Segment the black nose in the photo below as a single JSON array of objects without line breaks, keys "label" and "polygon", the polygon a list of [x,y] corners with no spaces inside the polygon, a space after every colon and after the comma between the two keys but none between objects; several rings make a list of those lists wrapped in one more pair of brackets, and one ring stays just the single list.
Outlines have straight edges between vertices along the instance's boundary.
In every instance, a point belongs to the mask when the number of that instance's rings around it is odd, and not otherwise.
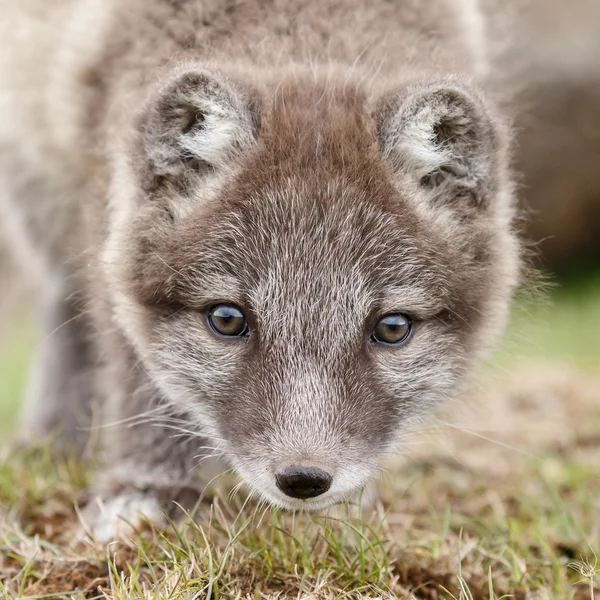
[{"label": "black nose", "polygon": [[332,477],[327,472],[315,467],[292,466],[282,469],[276,476],[277,487],[287,495],[294,498],[305,499],[315,497],[324,493],[330,488]]}]

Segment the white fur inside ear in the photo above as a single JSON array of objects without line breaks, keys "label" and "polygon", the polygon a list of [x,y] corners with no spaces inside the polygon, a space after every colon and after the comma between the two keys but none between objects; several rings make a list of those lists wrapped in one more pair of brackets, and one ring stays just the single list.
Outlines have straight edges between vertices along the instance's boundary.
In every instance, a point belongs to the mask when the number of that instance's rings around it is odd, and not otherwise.
[{"label": "white fur inside ear", "polygon": [[441,116],[440,111],[428,106],[423,106],[398,127],[395,134],[388,138],[385,148],[385,152],[388,158],[395,156],[402,157],[402,169],[410,172],[419,179],[441,168],[452,160],[452,151],[437,142],[434,127],[440,120]]},{"label": "white fur inside ear", "polygon": [[405,175],[417,183],[422,183],[425,177],[428,186],[437,188],[437,192],[451,194],[457,185],[474,192],[489,177],[493,153],[498,149],[498,138],[486,106],[478,94],[477,90],[458,80],[449,79],[445,81],[414,88],[401,100],[395,112],[388,113],[380,127],[380,139],[383,153],[397,173]]},{"label": "white fur inside ear", "polygon": [[217,103],[204,98],[197,100],[196,104],[203,116],[202,125],[181,136],[179,141],[185,152],[204,161],[217,169],[222,169],[229,165],[239,149],[250,145],[254,139],[249,121],[250,117],[243,111],[237,111],[231,107],[225,107]]},{"label": "white fur inside ear", "polygon": [[[227,173],[236,167],[242,154],[256,142],[258,118],[256,102],[251,100],[251,90],[227,79],[217,72],[183,68],[179,70],[149,97],[145,110],[140,114],[139,129],[143,136],[145,151],[154,175],[168,175],[171,179],[188,176],[192,171],[205,178],[211,177],[218,172]],[[191,159],[198,159],[201,164],[196,163]]]}]

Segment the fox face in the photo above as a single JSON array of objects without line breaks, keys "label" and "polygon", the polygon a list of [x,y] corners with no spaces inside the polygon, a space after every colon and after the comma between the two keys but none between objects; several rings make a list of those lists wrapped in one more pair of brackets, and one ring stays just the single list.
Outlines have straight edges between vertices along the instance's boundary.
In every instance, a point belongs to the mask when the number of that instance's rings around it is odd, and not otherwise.
[{"label": "fox face", "polygon": [[165,400],[186,415],[190,430],[210,442],[256,493],[273,504],[290,509],[317,509],[344,500],[363,487],[376,471],[383,456],[401,446],[404,436],[438,404],[456,393],[473,364],[502,329],[518,274],[518,247],[512,228],[513,203],[503,126],[473,87],[456,78],[411,82],[375,94],[358,83],[294,79],[267,86],[187,63],[176,69],[151,92],[130,137],[125,140],[114,177],[110,233],[103,255],[117,319]]}]

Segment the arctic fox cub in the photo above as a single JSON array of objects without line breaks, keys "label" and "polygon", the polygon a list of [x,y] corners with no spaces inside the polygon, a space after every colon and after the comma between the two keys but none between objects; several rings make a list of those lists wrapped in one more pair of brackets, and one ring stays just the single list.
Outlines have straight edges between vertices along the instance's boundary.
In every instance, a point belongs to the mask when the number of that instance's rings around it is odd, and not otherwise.
[{"label": "arctic fox cub", "polygon": [[104,507],[92,523],[99,538],[113,536],[119,515],[157,518],[176,501],[197,499],[204,458],[215,456],[234,469],[258,496],[287,509],[318,509],[345,500],[367,483],[381,460],[431,408],[456,393],[469,370],[503,328],[519,270],[519,247],[513,231],[514,195],[508,165],[506,127],[480,86],[485,70],[485,22],[475,0],[127,0],[4,1],[0,29],[0,171],[2,218],[16,251],[39,284],[39,307],[49,336],[41,347],[26,408],[26,424],[37,435],[58,429],[63,444],[78,444],[96,406],[102,414],[108,466],[95,487]]}]

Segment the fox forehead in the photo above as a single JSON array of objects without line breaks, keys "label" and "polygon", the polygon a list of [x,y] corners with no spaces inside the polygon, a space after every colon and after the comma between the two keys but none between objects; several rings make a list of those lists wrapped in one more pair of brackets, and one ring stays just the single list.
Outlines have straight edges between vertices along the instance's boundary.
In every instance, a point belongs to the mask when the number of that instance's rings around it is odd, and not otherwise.
[{"label": "fox forehead", "polygon": [[[441,241],[432,235],[411,202],[407,202],[392,181],[386,164],[378,150],[372,123],[354,94],[338,97],[338,102],[324,103],[312,115],[291,98],[286,99],[285,109],[278,105],[265,117],[257,146],[246,154],[237,174],[219,197],[200,209],[200,220],[209,212],[211,225],[201,254],[207,270],[239,281],[237,297],[254,289],[252,300],[257,307],[289,294],[293,304],[299,297],[308,296],[335,304],[351,301],[348,295],[360,296],[364,305],[380,297],[385,297],[390,305],[403,285],[419,283],[415,290],[427,289],[429,281],[427,274],[435,271],[440,261],[432,256],[432,249],[439,248]],[[411,305],[420,305],[417,292],[413,291]]]},{"label": "fox forehead", "polygon": [[354,318],[361,324],[374,309],[385,312],[406,312],[425,317],[436,312],[444,303],[441,273],[423,245],[424,236],[410,218],[384,210],[370,202],[367,193],[348,189],[343,182],[329,184],[319,191],[300,181],[287,183],[284,189],[269,188],[249,197],[233,211],[222,213],[209,233],[201,253],[201,269],[207,274],[198,278],[202,283],[202,293],[216,299],[249,305],[264,326],[274,327],[283,316],[299,324],[322,316],[322,311]]}]

